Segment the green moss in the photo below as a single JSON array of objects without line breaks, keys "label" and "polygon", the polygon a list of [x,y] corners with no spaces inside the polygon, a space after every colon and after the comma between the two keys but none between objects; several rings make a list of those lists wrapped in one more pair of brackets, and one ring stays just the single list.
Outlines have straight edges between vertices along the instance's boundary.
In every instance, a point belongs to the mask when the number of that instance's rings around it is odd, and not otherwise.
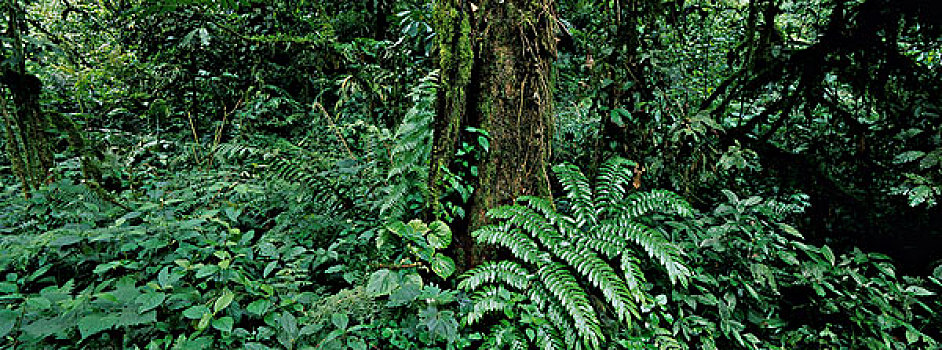
[{"label": "green moss", "polygon": [[433,157],[428,199],[433,214],[437,215],[441,213],[441,205],[438,200],[443,188],[442,169],[449,167],[454,153],[453,145],[458,136],[466,112],[464,107],[467,89],[471,79],[471,72],[474,62],[474,50],[472,44],[470,19],[466,12],[461,10],[459,0],[439,0],[436,4],[435,17],[441,74],[440,90],[442,99],[440,103],[443,123],[437,131]]},{"label": "green moss", "polygon": [[448,88],[462,87],[467,84],[470,79],[470,73],[473,60],[473,49],[471,43],[471,25],[467,16],[460,11],[456,0],[442,0],[436,4],[435,21],[438,39],[440,66],[443,72],[442,85]]}]

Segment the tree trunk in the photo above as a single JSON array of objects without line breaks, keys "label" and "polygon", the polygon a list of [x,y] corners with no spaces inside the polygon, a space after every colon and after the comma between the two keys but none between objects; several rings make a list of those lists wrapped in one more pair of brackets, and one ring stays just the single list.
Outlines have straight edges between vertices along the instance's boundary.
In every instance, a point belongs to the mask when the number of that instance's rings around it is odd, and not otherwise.
[{"label": "tree trunk", "polygon": [[[487,209],[511,203],[521,195],[550,196],[549,183],[546,169],[552,134],[552,106],[553,64],[556,54],[555,31],[556,27],[555,8],[552,0],[484,0],[475,4],[467,0],[439,0],[436,5],[436,21],[440,52],[441,80],[430,173],[429,200],[432,217],[442,217],[446,209],[443,202],[463,202],[448,192],[446,176],[457,175],[460,182],[473,185],[473,193],[467,201],[459,204],[464,210],[465,216],[454,222],[456,236],[453,247],[461,267],[466,268],[476,264],[491,254],[473,244],[469,232],[489,222],[486,216]],[[455,158],[459,145],[474,154]],[[481,141],[483,134],[469,131],[469,126],[486,131],[486,141]]]},{"label": "tree trunk", "polygon": [[48,179],[54,160],[48,134],[50,123],[46,115],[42,112],[39,100],[41,92],[41,80],[25,71],[25,49],[22,34],[25,30],[23,15],[14,1],[9,0],[3,4],[7,14],[7,32],[10,38],[12,57],[0,57],[11,62],[0,70],[0,81],[9,91],[12,107],[6,104],[6,94],[3,94],[2,111],[6,125],[5,132],[8,153],[15,172],[23,184],[24,195],[28,197],[30,189],[39,186]]}]

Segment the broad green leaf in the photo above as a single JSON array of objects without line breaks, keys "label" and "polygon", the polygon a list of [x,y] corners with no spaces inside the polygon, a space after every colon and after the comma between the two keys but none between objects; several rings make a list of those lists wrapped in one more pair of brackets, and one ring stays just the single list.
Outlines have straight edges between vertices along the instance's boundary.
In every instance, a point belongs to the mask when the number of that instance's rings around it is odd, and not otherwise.
[{"label": "broad green leaf", "polygon": [[54,317],[50,318],[41,318],[21,327],[21,330],[26,334],[36,338],[44,338],[49,336],[61,334],[70,324],[66,322],[60,317]]},{"label": "broad green leaf", "polygon": [[263,271],[263,277],[266,277],[277,267],[278,263],[277,261],[272,261],[268,263]]},{"label": "broad green leaf", "polygon": [[204,313],[197,324],[196,329],[201,330],[207,328],[212,320],[213,316],[213,314],[209,313]]},{"label": "broad green leaf", "polygon": [[234,298],[234,293],[227,289],[223,293],[214,303],[213,312],[217,313],[230,305]]},{"label": "broad green leaf", "polygon": [[348,325],[349,320],[347,315],[345,314],[339,313],[335,313],[331,315],[331,322],[339,329],[346,329]]},{"label": "broad green leaf", "polygon": [[423,324],[427,327],[430,334],[433,339],[445,339],[449,341],[452,341],[457,338],[458,323],[454,316],[454,311],[441,311],[434,307],[430,307],[420,313],[420,316]]},{"label": "broad green leaf", "polygon": [[795,228],[793,226],[782,223],[777,224],[781,230],[790,235],[800,239],[804,239],[803,235]]},{"label": "broad green leaf", "polygon": [[202,318],[204,314],[209,314],[210,312],[209,308],[203,305],[198,305],[187,308],[183,313],[186,318],[193,319],[198,319]]},{"label": "broad green leaf", "polygon": [[387,295],[399,286],[399,275],[391,270],[386,269],[382,269],[375,272],[370,276],[366,291],[373,296],[378,296]]},{"label": "broad green leaf", "polygon": [[452,233],[449,227],[443,221],[438,220],[433,222],[429,225],[428,242],[433,249],[440,249],[445,248],[451,244],[452,240]]},{"label": "broad green leaf", "polygon": [[309,324],[303,327],[302,327],[299,334],[303,336],[304,335],[309,335],[314,334],[318,332],[323,328],[323,324]]},{"label": "broad green leaf", "polygon": [[209,336],[205,336],[187,340],[185,336],[181,334],[180,338],[178,338],[174,345],[173,350],[197,350],[210,349],[213,343],[213,337]]},{"label": "broad green leaf", "polygon": [[42,297],[31,297],[26,300],[26,306],[31,309],[36,310],[46,310],[50,308],[52,304],[50,300],[46,298]]},{"label": "broad green leaf", "polygon": [[421,291],[423,283],[421,276],[416,273],[412,273],[402,276],[400,286],[391,293],[390,292],[388,306],[402,306],[414,301]]},{"label": "broad green leaf", "polygon": [[245,349],[250,350],[270,350],[273,349],[261,343],[255,342],[250,342],[245,344]]},{"label": "broad green leaf", "polygon": [[146,293],[139,295],[136,299],[137,303],[142,304],[137,311],[141,313],[153,309],[163,303],[166,298],[166,294],[159,292],[152,292],[150,293]]},{"label": "broad green leaf", "polygon": [[95,269],[94,268],[93,273],[98,274],[103,274],[118,267],[123,265],[123,261],[112,261],[110,262],[109,262],[97,265]]},{"label": "broad green leaf", "polygon": [[[167,289],[172,286],[175,281],[171,275],[169,267],[163,267],[158,274],[158,282],[161,288]],[[179,276],[178,278],[175,280],[179,280]]]},{"label": "broad green leaf", "polygon": [[282,312],[279,318],[279,323],[281,326],[283,331],[287,334],[292,338],[296,338],[299,334],[298,324],[296,317],[292,314],[288,312]]},{"label": "broad green leaf", "polygon": [[212,327],[225,333],[228,333],[232,331],[234,320],[232,317],[227,316],[212,321]]},{"label": "broad green leaf", "polygon": [[253,302],[249,304],[246,308],[248,312],[255,315],[262,316],[267,313],[272,304],[273,303],[267,300],[261,299]]},{"label": "broad green leaf", "polygon": [[195,277],[198,278],[204,278],[214,274],[218,272],[220,268],[216,265],[201,265],[197,270]]},{"label": "broad green leaf", "polygon": [[829,247],[825,245],[826,246],[822,246],[821,251],[822,254],[829,263],[833,266],[835,265],[835,257],[833,252]]},{"label": "broad green leaf", "polygon": [[115,321],[115,326],[134,326],[144,324],[148,324],[156,322],[156,311],[151,311],[142,313],[138,312],[136,308],[128,307],[122,310]]},{"label": "broad green leaf", "polygon": [[925,156],[925,152],[919,151],[907,151],[897,155],[894,159],[894,163],[899,164],[907,163],[918,159]]},{"label": "broad green leaf", "polygon": [[349,337],[347,340],[347,346],[348,346],[350,350],[367,350],[367,345],[363,340],[358,337]]},{"label": "broad green leaf", "polygon": [[12,310],[4,309],[0,309],[0,339],[1,339],[10,333],[16,322],[17,318],[17,313]]},{"label": "broad green leaf", "polygon": [[96,314],[88,315],[81,318],[78,322],[78,329],[83,339],[100,332],[114,327],[116,323],[116,319],[113,317]]},{"label": "broad green leaf", "polygon": [[916,296],[931,296],[936,294],[932,292],[923,287],[915,285],[914,285],[907,287],[905,290],[906,292]]},{"label": "broad green leaf", "polygon": [[432,259],[431,264],[431,268],[433,272],[442,278],[446,279],[452,274],[453,274],[456,268],[454,261],[449,257],[442,254],[435,254]]}]

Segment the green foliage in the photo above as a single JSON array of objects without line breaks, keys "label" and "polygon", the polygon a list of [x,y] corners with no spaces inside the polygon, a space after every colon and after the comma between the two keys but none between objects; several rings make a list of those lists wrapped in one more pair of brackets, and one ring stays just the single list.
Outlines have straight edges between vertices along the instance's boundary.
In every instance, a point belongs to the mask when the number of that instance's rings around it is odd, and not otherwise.
[{"label": "green foliage", "polygon": [[[492,259],[457,278],[450,243],[467,237],[465,209],[481,183],[477,166],[494,146],[486,129],[462,130],[452,167],[446,172],[431,224],[411,219],[427,215],[429,156],[438,111],[439,63],[469,53],[481,28],[457,24],[451,33],[436,33],[435,21],[459,14],[430,0],[282,1],[238,0],[84,1],[8,0],[0,3],[0,134],[0,306],[0,348],[23,349],[465,349],[594,348],[635,349],[937,349],[942,338],[942,271],[938,251],[942,165],[940,13],[927,2],[878,0],[738,1],[548,1],[558,24],[554,85],[553,161],[581,164],[556,166],[557,201],[528,197],[491,211],[492,224],[473,233],[479,242],[499,247]],[[489,65],[459,69],[472,96]],[[480,2],[438,1],[468,17],[481,13]],[[22,110],[52,121],[27,135]],[[455,52],[437,52],[437,41],[457,38]],[[37,94],[17,95],[15,90],[36,85]],[[15,178],[30,167],[30,184]]]},{"label": "green foliage", "polygon": [[442,252],[452,242],[452,232],[444,222],[438,220],[427,225],[419,220],[413,220],[408,223],[394,222],[388,226],[388,232],[377,237],[377,244],[382,249],[392,245],[399,254],[390,259],[395,264],[378,264],[381,268],[372,273],[368,279],[366,291],[375,297],[388,297],[386,306],[395,309],[403,321],[398,324],[393,317],[381,333],[384,337],[393,339],[392,345],[402,349],[409,349],[417,344],[434,345],[443,342],[448,349],[459,349],[469,347],[475,335],[460,334],[459,315],[463,312],[457,304],[466,304],[464,297],[454,290],[443,289],[433,282],[447,280],[455,271],[455,262]]},{"label": "green foliage", "polygon": [[393,145],[389,153],[389,168],[386,178],[387,186],[383,187],[384,195],[383,201],[377,203],[381,215],[391,220],[402,218],[407,214],[417,214],[423,209],[420,204],[424,201],[428,191],[427,186],[429,166],[429,156],[431,149],[432,127],[436,89],[437,71],[434,71],[420,81],[411,93],[413,105],[408,111],[389,142]]},{"label": "green foliage", "polygon": [[[500,223],[481,228],[472,234],[478,242],[505,248],[516,260],[487,262],[467,272],[458,287],[473,293],[474,308],[467,316],[467,323],[473,324],[481,320],[486,313],[501,312],[512,322],[522,322],[514,329],[507,322],[493,325],[492,345],[501,346],[535,342],[540,348],[600,348],[606,340],[602,320],[603,310],[593,304],[593,293],[588,288],[599,291],[617,320],[629,326],[641,318],[642,309],[653,302],[646,290],[646,269],[641,257],[647,255],[653,265],[665,271],[672,283],[686,284],[691,274],[682,262],[682,252],[659,231],[647,226],[654,213],[669,213],[683,217],[692,215],[691,207],[675,194],[665,191],[631,192],[633,162],[616,158],[607,162],[599,172],[594,185],[573,165],[555,166],[554,171],[566,191],[566,200],[560,204],[569,207],[565,214],[558,212],[550,201],[533,197],[522,197],[520,203],[493,209],[487,214]],[[612,260],[620,262],[617,268],[610,264]]]},{"label": "green foliage", "polygon": [[316,307],[317,294],[301,290],[311,283],[307,273],[318,264],[318,252],[266,235],[258,235],[252,231],[244,232],[234,226],[240,215],[240,210],[202,210],[192,213],[180,213],[181,207],[152,205],[124,215],[101,227],[67,226],[36,235],[22,234],[5,239],[0,245],[9,252],[0,263],[6,277],[7,298],[18,315],[19,328],[7,339],[26,348],[41,348],[55,343],[60,348],[102,347],[111,344],[122,347],[161,348],[198,348],[290,344],[311,332],[285,324],[291,318],[308,319],[303,310]]},{"label": "green foliage", "polygon": [[689,223],[685,242],[692,272],[691,289],[674,291],[667,318],[674,320],[672,326],[677,338],[691,348],[725,349],[736,348],[754,349],[765,348],[787,349],[820,347],[829,348],[880,349],[933,348],[939,346],[933,334],[938,313],[930,304],[937,299],[938,285],[932,286],[919,278],[899,277],[886,255],[857,250],[839,256],[830,247],[807,244],[795,228],[781,222],[787,217],[803,211],[807,204],[807,197],[796,196],[785,202],[752,197],[741,199],[730,191],[724,191],[727,201],[716,208],[711,214]]}]

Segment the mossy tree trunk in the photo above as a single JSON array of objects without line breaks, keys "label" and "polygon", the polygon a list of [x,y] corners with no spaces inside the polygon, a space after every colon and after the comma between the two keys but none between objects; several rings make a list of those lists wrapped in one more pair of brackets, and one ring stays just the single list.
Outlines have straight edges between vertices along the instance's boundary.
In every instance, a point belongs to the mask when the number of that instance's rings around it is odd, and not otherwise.
[{"label": "mossy tree trunk", "polygon": [[4,39],[10,45],[0,52],[0,60],[9,63],[0,67],[0,122],[3,126],[2,134],[5,141],[5,149],[14,173],[20,180],[24,196],[28,198],[32,190],[51,180],[51,170],[54,166],[55,136],[49,130],[56,129],[67,136],[68,143],[81,158],[83,174],[87,183],[104,198],[114,201],[110,194],[104,192],[101,186],[101,172],[98,165],[98,159],[87,144],[79,128],[68,116],[44,111],[41,104],[42,83],[40,79],[26,70],[27,53],[24,37],[29,32],[26,26],[25,11],[13,0],[4,0],[0,5],[1,11],[6,17],[7,28]]},{"label": "mossy tree trunk", "polygon": [[[436,20],[441,68],[441,80],[431,166],[429,200],[432,216],[440,217],[444,210],[443,201],[461,201],[448,197],[446,176],[458,175],[464,183],[473,185],[473,192],[466,203],[459,203],[464,208],[464,217],[454,222],[456,235],[453,247],[460,267],[467,268],[492,255],[474,244],[469,232],[487,223],[487,209],[512,202],[521,195],[550,196],[547,168],[552,134],[553,65],[556,55],[556,16],[553,0],[439,0],[436,4]],[[455,152],[466,144],[472,146],[478,156],[456,159]],[[468,132],[468,126],[487,131],[486,142],[479,141],[481,134]]]},{"label": "mossy tree trunk", "polygon": [[[0,81],[8,92],[2,92],[0,108],[5,126],[6,148],[15,172],[22,182],[24,194],[28,197],[30,189],[39,186],[48,179],[50,170],[54,164],[54,158],[48,132],[51,126],[49,119],[42,111],[40,103],[41,83],[37,77],[25,71],[26,52],[22,35],[25,31],[25,21],[22,13],[14,0],[6,0],[3,5],[8,27],[6,32],[11,46],[0,54],[0,58],[8,62],[0,71]],[[12,104],[7,103],[7,99],[12,100]]]}]

